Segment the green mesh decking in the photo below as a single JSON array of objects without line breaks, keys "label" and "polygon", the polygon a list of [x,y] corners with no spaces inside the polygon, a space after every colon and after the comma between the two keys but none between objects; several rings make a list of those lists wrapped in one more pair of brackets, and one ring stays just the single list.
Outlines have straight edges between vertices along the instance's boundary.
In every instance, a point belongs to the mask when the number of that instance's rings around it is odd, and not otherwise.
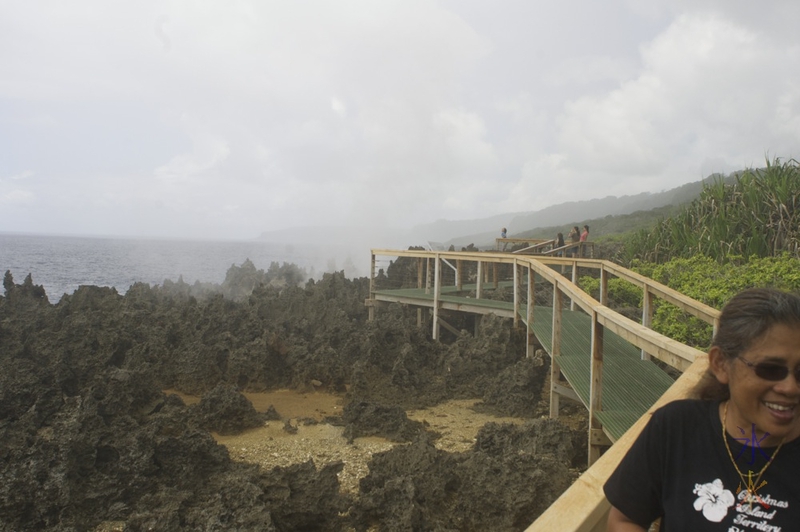
[{"label": "green mesh decking", "polygon": [[[595,415],[612,439],[616,440],[641,417],[672,384],[673,380],[652,361],[641,359],[641,350],[606,329],[603,339],[602,410]],[[589,399],[591,355],[591,318],[582,311],[571,311],[565,307],[562,317],[561,355],[556,359],[562,372],[573,389],[588,409]],[[552,307],[535,307],[534,312],[534,333],[546,349],[551,353],[552,341]]]},{"label": "green mesh decking", "polygon": [[[648,360],[641,360],[641,350],[606,329],[603,341],[602,411],[596,413],[596,417],[612,440],[616,440],[648,410],[673,382],[671,378],[655,364]],[[587,408],[590,402],[589,397],[591,354],[591,318],[580,310],[570,311],[567,304],[563,309],[562,320],[561,355],[556,359],[564,376]],[[443,288],[439,302],[471,307],[473,312],[488,313],[496,311],[505,315],[513,312],[513,303],[468,297],[462,293],[475,289],[475,285],[464,285],[462,292],[457,292],[454,286]],[[420,289],[376,290],[376,297],[385,301],[397,301],[429,307],[433,305],[434,296]],[[548,353],[552,354],[552,307],[537,305],[534,309],[533,332]],[[520,311],[523,321],[527,319],[526,305],[521,305]],[[490,282],[482,288],[488,292],[494,288]],[[509,286],[510,282],[503,282],[500,286]]]}]

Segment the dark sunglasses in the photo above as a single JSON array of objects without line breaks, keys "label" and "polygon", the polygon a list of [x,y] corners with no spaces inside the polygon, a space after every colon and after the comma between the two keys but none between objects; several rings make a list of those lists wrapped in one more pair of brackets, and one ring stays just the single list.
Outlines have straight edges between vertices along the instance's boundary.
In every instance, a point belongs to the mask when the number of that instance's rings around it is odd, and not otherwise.
[{"label": "dark sunglasses", "polygon": [[[782,381],[788,376],[790,372],[789,368],[783,365],[774,363],[767,362],[753,363],[739,356],[740,357],[735,357],[740,360],[749,367],[754,370],[755,374],[760,378],[769,381]],[[800,383],[800,365],[793,370],[794,377],[797,383]]]}]

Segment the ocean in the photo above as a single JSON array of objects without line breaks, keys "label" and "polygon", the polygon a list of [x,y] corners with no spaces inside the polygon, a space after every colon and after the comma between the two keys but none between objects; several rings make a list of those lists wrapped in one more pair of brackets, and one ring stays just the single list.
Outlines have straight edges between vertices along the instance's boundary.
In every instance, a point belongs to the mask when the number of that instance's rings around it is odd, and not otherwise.
[{"label": "ocean", "polygon": [[268,269],[272,262],[293,263],[305,269],[310,277],[319,277],[323,272],[336,270],[336,257],[329,251],[328,258],[324,249],[255,241],[217,241],[167,240],[58,236],[0,233],[0,276],[10,269],[16,284],[20,284],[30,272],[35,285],[43,285],[51,303],[57,303],[64,293],[72,294],[81,284],[113,287],[122,295],[137,281],[159,286],[166,279],[176,281],[181,275],[186,283],[192,284],[196,281],[221,283],[231,265],[240,265],[249,258],[258,269]]}]

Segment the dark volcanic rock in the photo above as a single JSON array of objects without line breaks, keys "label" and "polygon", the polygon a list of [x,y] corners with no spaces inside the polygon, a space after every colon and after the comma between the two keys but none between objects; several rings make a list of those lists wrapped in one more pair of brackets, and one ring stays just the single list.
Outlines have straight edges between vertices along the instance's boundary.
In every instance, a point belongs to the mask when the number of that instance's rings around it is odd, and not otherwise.
[{"label": "dark volcanic rock", "polygon": [[[436,450],[423,426],[407,419],[404,409],[425,407],[447,399],[484,397],[484,407],[505,414],[534,415],[547,367],[525,357],[525,335],[512,328],[510,320],[484,316],[476,335],[445,333],[443,343],[430,340],[430,321],[418,328],[415,311],[394,304],[378,308],[376,321],[367,321],[368,279],[348,280],[339,272],[302,287],[271,281],[249,264],[226,278],[225,297],[212,286],[165,282],[163,288],[136,283],[124,296],[109,288],[83,286],[54,306],[29,277],[19,286],[7,274],[0,303],[0,509],[0,531],[85,531],[107,521],[123,522],[128,530],[342,530],[346,528],[392,530],[522,530],[573,478],[568,466],[576,461],[577,438],[559,424],[534,423],[528,428],[486,426],[471,452],[456,454]],[[207,430],[228,433],[259,425],[264,421],[237,390],[310,389],[314,387],[348,394],[344,417],[348,438],[376,435],[411,443],[375,457],[356,502],[338,491],[337,463],[318,470],[312,462],[266,471],[231,460],[226,449],[216,443]],[[204,396],[198,406],[188,407],[175,395],[164,396],[164,388]],[[475,330],[474,317],[452,314],[445,318],[459,330]]]},{"label": "dark volcanic rock", "polygon": [[573,457],[570,431],[558,422],[537,420],[522,426],[489,424],[482,429],[472,450],[459,455],[437,450],[424,434],[412,443],[375,455],[370,464],[370,473],[360,483],[360,496],[351,513],[355,530],[364,531],[374,529],[385,531],[426,530],[477,530],[514,531],[524,529],[567,488],[576,476],[568,467]]},{"label": "dark volcanic rock", "polygon": [[200,401],[193,409],[194,418],[199,426],[222,435],[237,434],[248,429],[262,426],[266,420],[266,416],[258,413],[251,402],[232,385],[223,383],[219,383],[216,387],[202,396]]},{"label": "dark volcanic rock", "polygon": [[[0,297],[0,442],[0,531],[92,531],[101,522],[123,522],[128,530],[341,530],[350,499],[339,493],[336,474],[342,465],[329,466],[318,471],[312,463],[264,472],[255,466],[232,462],[226,449],[195,423],[189,410],[178,397],[161,393],[164,363],[159,340],[162,330],[183,329],[175,300],[157,303],[150,288],[134,290],[130,299],[111,290],[83,287],[54,306],[43,304],[36,291],[14,290],[14,298]],[[219,395],[229,398],[228,407],[237,403],[238,395],[224,390]],[[195,303],[186,300],[188,319]],[[243,410],[240,403],[234,410],[239,415]]]},{"label": "dark volcanic rock", "polygon": [[274,405],[270,405],[266,412],[263,413],[264,421],[274,421],[281,420],[282,418],[275,408]]},{"label": "dark volcanic rock", "polygon": [[[8,530],[90,530],[100,521],[126,520],[131,530],[265,530],[281,522],[320,522],[314,530],[339,530],[339,514],[349,502],[339,494],[335,467],[316,472],[314,466],[261,474],[256,467],[231,462],[226,449],[216,444],[207,432],[195,429],[186,408],[177,396],[163,396],[146,376],[113,368],[98,375],[83,393],[68,398],[40,424],[34,414],[36,404],[12,424],[5,420],[0,431],[3,442],[0,476],[0,523]],[[302,506],[308,510],[305,517],[297,513]]]},{"label": "dark volcanic rock", "polygon": [[540,352],[530,358],[524,358],[505,368],[488,383],[483,398],[483,402],[475,407],[477,411],[485,411],[507,416],[530,417],[535,416],[539,408],[539,402],[531,398],[540,398],[549,369],[549,359]]},{"label": "dark volcanic rock", "polygon": [[362,402],[353,402],[344,407],[343,418],[345,425],[344,437],[351,443],[356,437],[375,436],[380,436],[395,442],[409,442],[425,430],[423,424],[417,421],[409,420],[404,410],[398,406],[388,406]]}]

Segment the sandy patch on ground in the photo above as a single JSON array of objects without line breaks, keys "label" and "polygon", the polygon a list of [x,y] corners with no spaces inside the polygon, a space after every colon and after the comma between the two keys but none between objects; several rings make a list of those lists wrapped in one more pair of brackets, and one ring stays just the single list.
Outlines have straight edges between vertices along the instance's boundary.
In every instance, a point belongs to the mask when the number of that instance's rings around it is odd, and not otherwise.
[{"label": "sandy patch on ground", "polygon": [[[357,438],[350,445],[342,435],[344,428],[324,423],[308,423],[309,418],[319,422],[327,416],[339,416],[342,410],[342,397],[321,392],[301,393],[291,390],[278,390],[264,393],[243,393],[259,412],[265,412],[272,405],[281,416],[283,420],[267,422],[264,427],[250,430],[237,435],[224,436],[212,433],[217,442],[226,446],[234,459],[259,465],[264,468],[283,467],[311,459],[318,467],[341,460],[345,466],[338,476],[343,491],[354,493],[358,492],[358,483],[369,471],[367,465],[373,453],[385,451],[398,444],[379,437]],[[450,452],[465,452],[471,447],[480,428],[488,422],[507,423],[523,423],[525,418],[501,417],[475,412],[471,407],[480,400],[468,399],[448,401],[437,406],[406,412],[410,419],[426,423],[431,430],[442,434],[436,443],[437,448]],[[200,397],[178,394],[187,405],[199,402]],[[295,431],[286,429],[287,421]],[[177,393],[168,389],[165,393]]]}]

